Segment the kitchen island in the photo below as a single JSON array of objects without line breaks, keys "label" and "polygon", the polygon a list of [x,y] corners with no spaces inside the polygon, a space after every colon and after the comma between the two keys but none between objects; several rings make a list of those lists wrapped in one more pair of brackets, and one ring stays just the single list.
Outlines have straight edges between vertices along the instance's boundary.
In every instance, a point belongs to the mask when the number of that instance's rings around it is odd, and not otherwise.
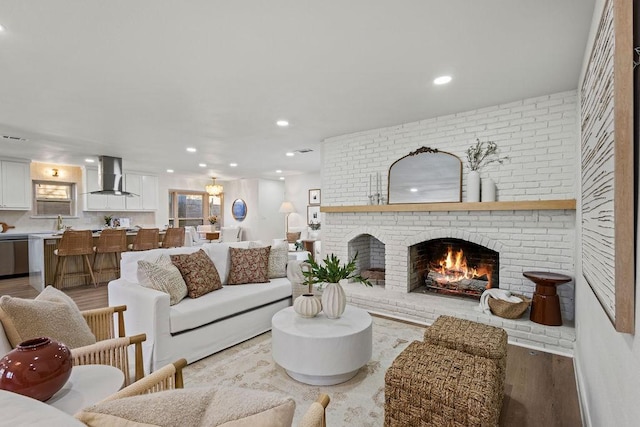
[{"label": "kitchen island", "polygon": [[[29,234],[29,283],[34,289],[41,291],[48,285],[54,285],[57,259],[54,251],[62,237],[62,233]],[[105,256],[100,262],[104,271],[95,275],[97,283],[109,282],[119,277],[113,257]],[[62,289],[85,285],[91,283],[86,277],[70,275],[59,284]],[[71,257],[67,262],[67,273],[82,272],[89,273],[81,257]],[[136,235],[136,231],[127,231],[127,244],[132,244]],[[100,235],[99,231],[93,233],[93,245],[95,246]],[[89,258],[93,263],[93,257]],[[161,236],[165,233],[161,231]]]}]

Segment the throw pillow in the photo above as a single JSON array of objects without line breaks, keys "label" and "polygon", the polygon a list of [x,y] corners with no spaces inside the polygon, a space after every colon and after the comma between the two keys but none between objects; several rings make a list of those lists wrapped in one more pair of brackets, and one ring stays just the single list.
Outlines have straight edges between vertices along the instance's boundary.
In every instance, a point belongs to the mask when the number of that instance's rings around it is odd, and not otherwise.
[{"label": "throw pillow", "polygon": [[296,241],[300,239],[301,235],[301,232],[290,232],[286,233],[288,243],[296,243]]},{"label": "throw pillow", "polygon": [[170,296],[170,305],[178,304],[188,293],[187,286],[181,274],[180,270],[172,263],[168,256],[161,258],[155,263],[142,260],[138,261],[138,267],[147,278],[142,284],[147,287],[166,293]]},{"label": "throw pillow", "polygon": [[[288,244],[283,241],[271,247],[269,254],[268,269],[268,275],[269,279],[286,277],[286,271],[288,259]],[[249,248],[266,247],[262,245],[256,242],[250,242]]]},{"label": "throw pillow", "polygon": [[199,251],[191,254],[183,254],[171,255],[171,261],[179,270],[187,286],[188,294],[189,298],[197,298],[222,287],[219,274],[213,262],[201,248]]},{"label": "throw pillow", "polygon": [[74,301],[61,291],[49,285],[34,300],[10,297],[6,295],[0,298],[0,320],[11,345],[15,347],[22,342],[38,337],[45,336],[64,343],[70,348],[77,348],[96,343],[96,339]]},{"label": "throw pillow", "polygon": [[268,268],[270,247],[244,249],[240,248],[229,248],[231,265],[229,275],[228,284],[233,285],[249,283],[260,283],[269,282]]},{"label": "throw pillow", "polygon": [[271,392],[241,388],[224,388],[194,387],[185,389],[175,389],[105,401],[86,408],[75,414],[76,418],[89,426],[156,426],[163,425],[208,426],[227,426],[242,427],[265,426],[288,426],[292,424],[295,407],[294,399]]}]

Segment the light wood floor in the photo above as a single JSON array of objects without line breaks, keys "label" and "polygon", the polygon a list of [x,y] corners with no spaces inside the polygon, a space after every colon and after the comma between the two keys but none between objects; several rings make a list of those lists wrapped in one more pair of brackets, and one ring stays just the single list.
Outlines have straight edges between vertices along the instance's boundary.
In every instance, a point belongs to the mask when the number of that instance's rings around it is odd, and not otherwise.
[{"label": "light wood floor", "polygon": [[[509,345],[508,350],[505,395],[499,426],[508,427],[536,427],[540,426],[551,427],[577,427],[582,426],[572,358],[565,357],[512,345]],[[86,286],[64,290],[76,302],[81,310],[108,306],[107,289],[106,283],[98,287]],[[15,297],[34,298],[38,293],[28,285],[28,277],[0,280],[0,295],[10,295]]]}]

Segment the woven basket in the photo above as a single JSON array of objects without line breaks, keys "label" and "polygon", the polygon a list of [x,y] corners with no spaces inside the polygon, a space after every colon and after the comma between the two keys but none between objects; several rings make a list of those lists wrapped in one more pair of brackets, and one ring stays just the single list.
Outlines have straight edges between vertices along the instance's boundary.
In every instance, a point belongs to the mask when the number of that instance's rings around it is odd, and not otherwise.
[{"label": "woven basket", "polygon": [[521,298],[523,301],[519,303],[515,303],[493,298],[488,298],[488,304],[493,314],[503,318],[512,319],[516,319],[521,317],[530,305],[531,301],[532,300],[523,295],[517,294],[511,294],[514,296]]}]

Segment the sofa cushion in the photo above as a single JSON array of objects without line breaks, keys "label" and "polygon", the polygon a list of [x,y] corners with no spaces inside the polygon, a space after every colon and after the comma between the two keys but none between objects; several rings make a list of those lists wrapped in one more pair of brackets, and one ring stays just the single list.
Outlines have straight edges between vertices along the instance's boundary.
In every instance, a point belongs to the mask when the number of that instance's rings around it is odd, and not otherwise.
[{"label": "sofa cushion", "polygon": [[188,289],[180,271],[172,262],[168,255],[161,255],[156,262],[151,262],[143,260],[138,261],[139,270],[145,276],[145,280],[140,282],[144,286],[169,294],[170,298],[170,305],[173,305],[181,301],[188,293]]},{"label": "sofa cushion", "polygon": [[185,281],[190,298],[196,298],[221,288],[222,286],[218,272],[214,264],[205,251],[201,249],[195,253],[191,254],[181,254],[171,255],[171,261],[180,271]]},{"label": "sofa cushion", "polygon": [[248,248],[250,241],[242,241],[244,242],[222,243],[212,243],[203,245],[203,249],[207,252],[209,256],[213,261],[219,273],[222,284],[225,285],[228,283],[228,277],[230,266],[229,247],[242,248]]},{"label": "sofa cushion", "polygon": [[70,348],[76,348],[96,343],[96,339],[77,306],[67,295],[52,286],[47,286],[34,300],[4,296],[0,297],[0,319],[8,339],[13,347],[29,339],[45,336],[64,343]]},{"label": "sofa cushion", "polygon": [[155,262],[161,255],[184,254],[194,253],[201,249],[201,247],[178,247],[174,248],[162,248],[143,251],[129,251],[121,253],[121,277],[127,281],[133,283],[139,283],[138,270],[138,261],[143,260],[151,262]]},{"label": "sofa cushion", "polygon": [[263,284],[247,284],[240,286],[225,286],[221,289],[196,299],[186,298],[179,303],[169,308],[170,330],[172,334],[200,327],[229,316],[286,298],[292,295],[292,286],[287,278],[279,278]]},{"label": "sofa cushion", "polygon": [[230,254],[230,263],[231,261],[228,284],[233,285],[251,283],[263,283],[269,281],[268,271],[270,247],[250,248],[246,249],[236,248],[229,248]]},{"label": "sofa cushion", "polygon": [[[288,259],[288,244],[284,241],[280,241],[273,245],[272,245],[269,253],[268,270],[268,276],[270,279],[275,278],[286,277],[286,270]],[[250,242],[249,248],[264,247],[269,246],[260,242]]]},{"label": "sofa cushion", "polygon": [[154,426],[165,425],[247,427],[252,426],[274,427],[291,425],[295,409],[295,402],[292,398],[275,393],[241,388],[196,388],[176,389],[106,401],[93,405],[76,414],[77,418],[89,426]]}]

